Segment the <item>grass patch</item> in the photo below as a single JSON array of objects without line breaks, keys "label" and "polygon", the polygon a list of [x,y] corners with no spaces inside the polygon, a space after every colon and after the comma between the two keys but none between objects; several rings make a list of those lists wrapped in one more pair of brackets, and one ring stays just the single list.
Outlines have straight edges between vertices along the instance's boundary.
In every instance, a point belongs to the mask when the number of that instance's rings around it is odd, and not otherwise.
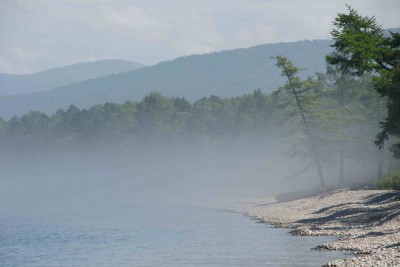
[{"label": "grass patch", "polygon": [[385,175],[382,179],[379,179],[377,183],[377,187],[380,189],[385,189],[400,190],[400,171],[396,171],[396,172],[389,173]]}]

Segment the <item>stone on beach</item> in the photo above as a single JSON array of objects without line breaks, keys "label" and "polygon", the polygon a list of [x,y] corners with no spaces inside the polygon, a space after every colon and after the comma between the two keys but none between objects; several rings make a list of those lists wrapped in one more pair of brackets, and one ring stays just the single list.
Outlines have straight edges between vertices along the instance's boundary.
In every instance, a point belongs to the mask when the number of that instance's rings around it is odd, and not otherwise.
[{"label": "stone on beach", "polygon": [[385,190],[355,190],[343,189],[306,198],[285,202],[278,202],[268,199],[242,205],[236,209],[261,222],[271,224],[277,227],[293,228],[292,235],[304,235],[311,236],[326,235],[339,236],[338,240],[328,242],[316,247],[316,249],[327,250],[347,250],[353,252],[357,257],[336,260],[329,263],[325,266],[400,266],[400,192]]}]

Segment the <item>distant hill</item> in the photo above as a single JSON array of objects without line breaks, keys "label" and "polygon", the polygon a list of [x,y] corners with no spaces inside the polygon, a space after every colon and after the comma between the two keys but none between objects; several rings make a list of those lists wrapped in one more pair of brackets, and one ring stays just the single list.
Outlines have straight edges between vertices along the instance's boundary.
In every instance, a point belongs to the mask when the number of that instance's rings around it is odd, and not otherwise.
[{"label": "distant hill", "polygon": [[387,28],[389,29],[384,29],[384,30],[383,32],[384,36],[388,37],[386,36],[390,36],[390,32],[395,33],[400,33],[400,28]]},{"label": "distant hill", "polygon": [[53,113],[59,108],[66,108],[72,104],[82,108],[88,107],[92,105],[107,102],[115,102],[120,103],[129,99],[138,100],[153,90],[168,96],[186,97],[189,101],[206,96],[215,95],[223,97],[239,95],[259,88],[266,92],[270,92],[285,83],[271,56],[283,55],[289,58],[298,66],[307,70],[301,72],[303,76],[313,74],[317,71],[325,71],[326,65],[324,57],[332,50],[330,40],[316,40],[314,41],[301,41],[295,42],[259,45],[245,49],[238,49],[199,55],[186,56],[133,71],[111,75],[74,84],[39,93],[0,97],[0,117],[9,118],[15,114],[20,115],[32,110],[38,110],[48,113]]},{"label": "distant hill", "polygon": [[131,61],[110,59],[111,60],[102,60],[93,62],[81,63],[55,68],[31,74],[21,75],[17,75],[0,73],[0,95],[10,95],[30,93],[45,91],[58,87],[68,85],[74,83],[81,82],[85,80],[101,77],[107,75],[134,70],[143,67],[143,65]]}]

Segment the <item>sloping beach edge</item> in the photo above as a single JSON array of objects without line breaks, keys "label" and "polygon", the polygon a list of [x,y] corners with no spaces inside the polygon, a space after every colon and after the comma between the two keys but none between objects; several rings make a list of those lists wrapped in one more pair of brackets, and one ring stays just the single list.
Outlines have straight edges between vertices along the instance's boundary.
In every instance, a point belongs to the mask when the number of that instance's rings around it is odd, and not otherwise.
[{"label": "sloping beach edge", "polygon": [[400,192],[388,190],[360,190],[343,189],[285,202],[280,202],[271,197],[255,200],[237,205],[233,210],[241,213],[262,223],[270,224],[276,227],[291,228],[291,234],[309,236],[337,236],[338,239],[319,245],[314,249],[323,250],[341,250],[350,251],[354,256],[350,258],[334,260],[323,266],[400,266]]}]

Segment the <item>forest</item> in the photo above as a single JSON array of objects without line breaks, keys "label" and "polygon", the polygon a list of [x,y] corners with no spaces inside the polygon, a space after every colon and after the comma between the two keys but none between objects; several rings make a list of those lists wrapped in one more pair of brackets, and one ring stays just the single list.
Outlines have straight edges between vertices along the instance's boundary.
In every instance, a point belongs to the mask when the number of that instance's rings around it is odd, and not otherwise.
[{"label": "forest", "polygon": [[[141,102],[126,101],[122,104],[108,103],[93,106],[88,109],[82,109],[72,106],[65,110],[59,110],[53,115],[49,116],[41,112],[33,111],[21,117],[16,116],[7,121],[1,120],[0,124],[2,160],[6,161],[16,154],[20,157],[50,153],[62,156],[74,154],[78,151],[100,148],[120,147],[143,148],[147,146],[156,146],[160,148],[167,146],[191,146],[195,144],[213,149],[221,149],[237,143],[244,143],[253,141],[264,142],[284,142],[290,145],[286,152],[288,156],[307,158],[305,165],[308,169],[313,166],[313,157],[307,137],[303,131],[301,118],[293,95],[288,90],[288,84],[270,94],[265,94],[259,89],[250,94],[228,98],[214,96],[203,98],[191,103],[183,98],[166,97],[156,92],[149,93]],[[346,75],[342,76],[331,68],[324,74],[320,73],[305,80],[295,77],[300,94],[299,98],[320,158],[323,165],[336,165],[341,168],[341,182],[344,182],[344,162],[352,159],[356,161],[377,161],[381,152],[371,142],[379,131],[377,122],[385,116],[385,102],[372,87],[370,74],[357,78]],[[396,161],[392,159],[390,166],[395,167]],[[385,152],[390,160],[389,153]]]},{"label": "forest", "polygon": [[62,156],[71,155],[77,151],[114,147],[146,148],[146,146],[186,146],[197,145],[219,150],[241,142],[281,142],[287,146],[286,155],[304,159],[305,170],[317,167],[321,188],[326,186],[323,170],[326,166],[337,168],[340,185],[346,184],[346,163],[351,162],[372,162],[376,164],[377,178],[383,177],[383,161],[391,172],[399,167],[399,141],[400,130],[399,121],[400,34],[395,33],[385,36],[373,18],[363,17],[349,7],[349,14],[341,14],[336,19],[332,33],[335,51],[327,56],[327,70],[323,73],[318,73],[302,79],[300,66],[294,66],[290,59],[278,55],[274,58],[276,67],[288,82],[271,93],[265,93],[259,88],[252,93],[239,96],[222,98],[217,96],[204,97],[193,102],[177,97],[167,97],[157,92],[148,93],[141,101],[127,101],[123,104],[107,103],[81,109],[72,105],[65,110],[60,109],[52,115],[37,111],[32,111],[22,116],[15,116],[8,120],[0,119],[0,132],[1,160],[6,163],[16,157],[34,156],[49,153]]}]

